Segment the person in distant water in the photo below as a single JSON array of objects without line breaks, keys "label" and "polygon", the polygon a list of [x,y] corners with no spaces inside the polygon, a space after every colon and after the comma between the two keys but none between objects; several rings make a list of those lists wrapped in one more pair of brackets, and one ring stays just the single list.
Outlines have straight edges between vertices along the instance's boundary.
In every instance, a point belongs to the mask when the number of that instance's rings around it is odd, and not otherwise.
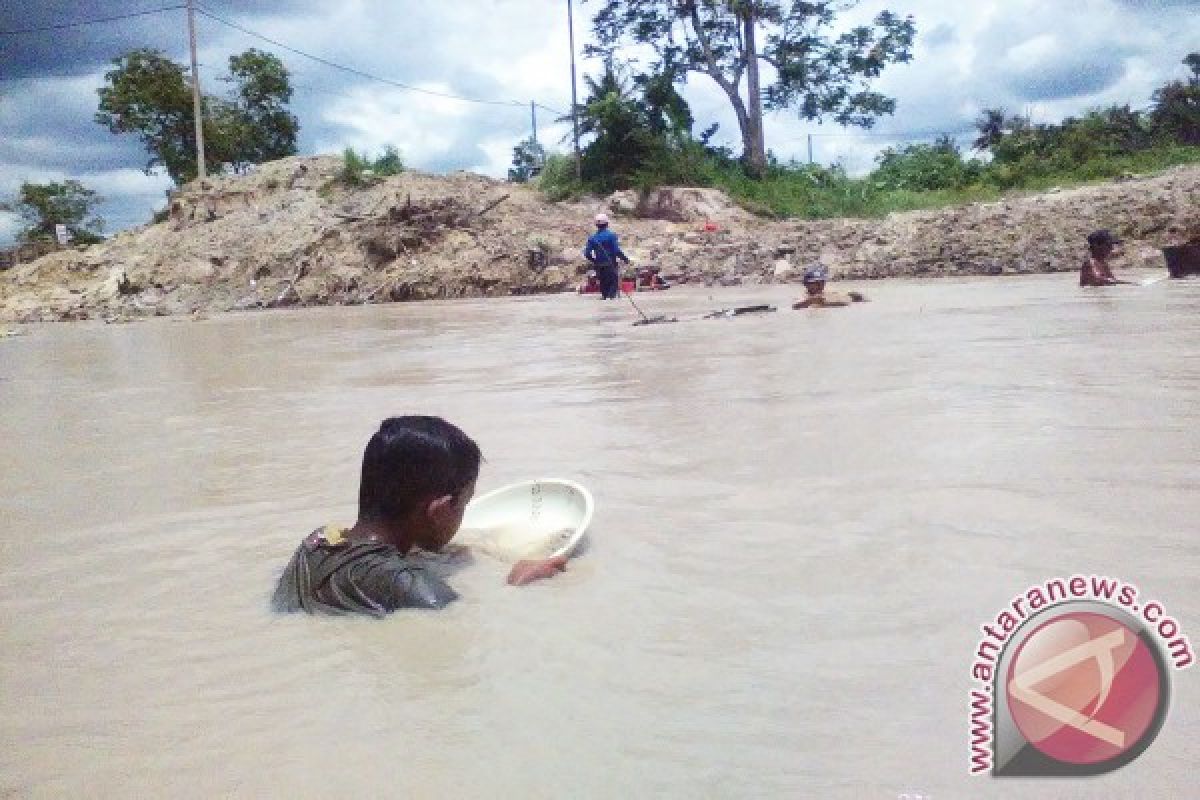
[{"label": "person in distant water", "polygon": [[1132,283],[1129,281],[1118,280],[1113,274],[1109,262],[1116,252],[1121,240],[1117,238],[1108,230],[1096,230],[1087,237],[1089,253],[1081,267],[1079,285],[1085,287],[1105,286]]},{"label": "person in distant water", "polygon": [[866,302],[866,297],[858,292],[837,293],[833,292],[825,293],[825,284],[828,278],[828,269],[823,265],[818,263],[810,266],[805,270],[803,281],[806,291],[806,296],[792,305],[793,309],[801,309],[815,307],[844,307],[856,302]]},{"label": "person in distant water", "polygon": [[602,213],[595,216],[596,233],[589,238],[584,250],[584,257],[595,267],[600,283],[602,299],[615,299],[619,297],[620,278],[618,270],[618,259],[628,265],[630,260],[619,247],[617,235],[609,229],[609,218]]},{"label": "person in distant water", "polygon": [[[276,611],[338,614],[356,613],[379,617],[402,608],[440,609],[457,598],[455,591],[411,556],[416,547],[429,552],[441,552],[459,529],[467,504],[473,496],[482,456],[477,444],[457,427],[435,416],[402,416],[385,419],[367,445],[363,456],[357,522],[349,529],[327,525],[304,538],[280,576],[271,603]],[[518,561],[507,578],[510,584],[521,585],[565,570],[566,558]]]}]

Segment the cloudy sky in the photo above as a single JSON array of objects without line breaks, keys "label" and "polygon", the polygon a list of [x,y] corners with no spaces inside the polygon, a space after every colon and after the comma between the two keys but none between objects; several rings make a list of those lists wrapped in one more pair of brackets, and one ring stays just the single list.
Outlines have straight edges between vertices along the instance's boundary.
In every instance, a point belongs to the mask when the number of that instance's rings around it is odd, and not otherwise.
[{"label": "cloudy sky", "polygon": [[[341,0],[335,4],[317,0],[197,0],[200,6],[219,18],[293,49],[428,92],[413,91],[330,68],[206,16],[198,16],[200,72],[206,91],[219,91],[229,56],[255,46],[278,54],[292,72],[296,91],[292,106],[301,123],[301,153],[336,153],[348,145],[376,153],[390,142],[400,147],[409,166],[430,171],[469,169],[502,178],[510,161],[512,146],[531,132],[529,100],[560,111],[571,105],[566,0]],[[1001,106],[1045,122],[1111,103],[1147,107],[1155,86],[1187,74],[1181,58],[1200,47],[1200,0],[863,0],[841,19],[851,25],[885,8],[915,17],[919,33],[913,63],[889,69],[877,87],[898,99],[897,114],[882,120],[870,134],[801,122],[781,112],[767,120],[767,146],[782,157],[807,158],[808,133],[813,133],[817,161],[841,161],[854,171],[865,170],[880,147],[946,132],[967,138],[980,108]],[[110,60],[133,47],[156,47],[182,63],[187,57],[186,14],[178,8],[115,21],[34,33],[9,32],[165,8],[181,0],[6,0],[0,4],[0,198],[10,197],[21,183],[76,178],[102,193],[108,232],[145,222],[163,202],[169,179],[141,171],[147,157],[134,137],[113,135],[93,121],[101,78]],[[722,95],[705,77],[692,76],[685,90],[700,128],[720,122],[718,140],[737,145],[737,127]],[[549,110],[538,109],[539,137],[557,148],[568,131]],[[590,38],[590,17],[600,3],[574,0],[577,49]],[[17,220],[0,212],[0,242],[12,239]],[[597,67],[581,61],[581,74]]]}]

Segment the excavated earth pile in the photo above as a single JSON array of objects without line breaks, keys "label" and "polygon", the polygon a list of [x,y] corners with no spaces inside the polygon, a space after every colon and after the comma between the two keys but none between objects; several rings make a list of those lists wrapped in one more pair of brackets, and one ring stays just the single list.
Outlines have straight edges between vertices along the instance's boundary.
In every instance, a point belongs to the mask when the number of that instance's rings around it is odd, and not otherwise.
[{"label": "excavated earth pile", "polygon": [[1016,273],[1077,270],[1087,232],[1098,227],[1111,228],[1126,239],[1126,266],[1163,266],[1160,247],[1174,243],[1200,216],[1200,168],[1178,168],[1154,177],[931,211],[894,214],[882,219],[783,221],[756,218],[713,189],[669,188],[646,193],[627,192],[570,203],[549,203],[534,189],[463,172],[438,177],[410,171],[356,188],[339,182],[340,158],[294,157],[263,165],[250,174],[194,182],[172,194],[166,221],[119,234],[96,246],[60,251],[0,273],[0,322],[99,318],[118,320],[140,316],[313,305],[353,304],[554,292],[574,289],[587,265],[580,256],[595,211],[608,211],[625,250],[639,266],[655,266],[675,282],[730,285],[798,280],[805,264],[821,259],[837,278]]}]

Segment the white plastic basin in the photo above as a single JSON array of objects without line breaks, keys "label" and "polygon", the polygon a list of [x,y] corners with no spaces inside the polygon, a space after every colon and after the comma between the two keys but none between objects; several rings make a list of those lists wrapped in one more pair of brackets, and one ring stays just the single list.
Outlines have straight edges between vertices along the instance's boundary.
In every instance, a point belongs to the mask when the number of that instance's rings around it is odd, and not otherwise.
[{"label": "white plastic basin", "polygon": [[456,540],[501,560],[511,562],[527,558],[545,558],[571,554],[583,539],[592,518],[594,507],[593,498],[586,488],[572,481],[546,478],[513,484],[494,490],[476,498],[468,505]]}]

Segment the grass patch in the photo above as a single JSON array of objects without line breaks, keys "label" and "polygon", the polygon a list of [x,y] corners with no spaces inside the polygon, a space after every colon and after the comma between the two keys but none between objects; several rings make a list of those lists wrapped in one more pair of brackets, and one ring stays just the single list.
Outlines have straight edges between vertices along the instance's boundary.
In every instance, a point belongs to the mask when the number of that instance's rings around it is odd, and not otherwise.
[{"label": "grass patch", "polygon": [[379,157],[372,159],[365,153],[361,154],[351,148],[347,148],[343,153],[343,162],[333,179],[333,183],[348,188],[363,188],[371,186],[390,176],[400,174],[404,169],[403,159],[398,149],[389,145]]},{"label": "grass patch", "polygon": [[[1054,188],[1067,188],[1108,181],[1127,175],[1150,175],[1178,165],[1200,164],[1200,147],[1164,146],[1128,154],[1097,157],[1079,164],[1057,163],[1052,159],[1029,158],[1013,163],[983,165],[969,174],[970,184],[926,189],[898,188],[887,185],[875,172],[860,178],[849,177],[842,168],[794,163],[772,165],[763,179],[750,178],[737,162],[726,159],[691,159],[687,164],[638,173],[635,188],[644,189],[667,185],[703,186],[722,190],[741,207],[757,215],[772,218],[824,219],[845,217],[874,218],[897,212],[935,209],[979,202],[992,202],[1010,194]],[[569,157],[552,154],[536,184],[549,201],[573,200],[587,193],[606,194],[605,188],[576,181],[573,162]]]}]

